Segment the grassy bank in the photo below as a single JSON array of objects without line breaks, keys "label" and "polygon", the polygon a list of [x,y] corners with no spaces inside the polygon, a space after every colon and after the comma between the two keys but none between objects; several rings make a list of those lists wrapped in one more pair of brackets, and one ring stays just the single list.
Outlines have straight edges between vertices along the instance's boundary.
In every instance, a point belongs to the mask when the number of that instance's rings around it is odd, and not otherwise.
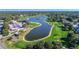
[{"label": "grassy bank", "polygon": [[53,22],[50,24],[54,26],[54,27],[51,32],[51,33],[50,37],[43,39],[46,41],[50,40],[55,41],[61,38],[63,38],[67,36],[68,32],[69,31],[62,31],[61,25],[62,27],[63,25],[64,24],[57,22]]}]

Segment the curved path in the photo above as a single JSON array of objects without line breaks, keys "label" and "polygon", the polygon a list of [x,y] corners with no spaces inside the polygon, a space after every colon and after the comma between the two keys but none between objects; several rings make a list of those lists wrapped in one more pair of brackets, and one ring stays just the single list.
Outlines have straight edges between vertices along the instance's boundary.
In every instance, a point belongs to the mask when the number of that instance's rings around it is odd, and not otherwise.
[{"label": "curved path", "polygon": [[51,27],[46,21],[48,17],[46,16],[35,16],[37,17],[30,18],[29,21],[34,22],[36,22],[41,24],[41,26],[35,28],[28,33],[25,37],[26,40],[31,41],[40,39],[45,37],[48,36],[51,29]]}]

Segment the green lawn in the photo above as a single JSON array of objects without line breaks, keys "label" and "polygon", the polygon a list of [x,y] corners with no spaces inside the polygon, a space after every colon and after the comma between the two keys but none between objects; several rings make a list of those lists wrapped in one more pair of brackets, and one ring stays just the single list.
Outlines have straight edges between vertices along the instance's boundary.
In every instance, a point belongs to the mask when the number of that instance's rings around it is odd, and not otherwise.
[{"label": "green lawn", "polygon": [[27,44],[25,41],[17,41],[19,42],[15,43],[15,47],[18,48],[25,48]]},{"label": "green lawn", "polygon": [[30,22],[28,26],[29,27],[31,28],[41,25],[40,23],[32,22]]},{"label": "green lawn", "polygon": [[52,31],[51,36],[43,40],[47,41],[50,40],[55,41],[61,38],[63,38],[67,36],[68,32],[69,31],[62,31],[61,26],[63,26],[63,24],[58,22],[54,22],[51,24],[55,26],[53,27]]},{"label": "green lawn", "polygon": [[20,16],[19,19],[19,21],[22,21],[27,19],[28,18],[30,17],[26,16]]}]

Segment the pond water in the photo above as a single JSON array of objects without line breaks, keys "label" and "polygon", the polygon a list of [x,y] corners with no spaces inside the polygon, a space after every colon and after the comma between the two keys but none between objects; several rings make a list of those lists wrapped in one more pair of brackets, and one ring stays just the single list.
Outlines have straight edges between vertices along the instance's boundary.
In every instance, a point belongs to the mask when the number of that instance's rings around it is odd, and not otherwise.
[{"label": "pond water", "polygon": [[51,27],[47,22],[44,22],[47,20],[47,16],[35,16],[37,17],[30,18],[29,21],[34,22],[36,22],[42,24],[41,26],[35,28],[28,33],[25,37],[25,39],[27,39],[29,41],[37,40],[45,37],[48,36],[50,31]]}]

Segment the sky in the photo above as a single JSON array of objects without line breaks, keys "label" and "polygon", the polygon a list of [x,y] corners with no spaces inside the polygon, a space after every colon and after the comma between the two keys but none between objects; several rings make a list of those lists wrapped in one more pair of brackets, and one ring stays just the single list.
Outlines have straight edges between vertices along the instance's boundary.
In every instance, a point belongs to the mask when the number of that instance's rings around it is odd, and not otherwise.
[{"label": "sky", "polygon": [[79,9],[0,9],[0,11],[79,11]]}]

